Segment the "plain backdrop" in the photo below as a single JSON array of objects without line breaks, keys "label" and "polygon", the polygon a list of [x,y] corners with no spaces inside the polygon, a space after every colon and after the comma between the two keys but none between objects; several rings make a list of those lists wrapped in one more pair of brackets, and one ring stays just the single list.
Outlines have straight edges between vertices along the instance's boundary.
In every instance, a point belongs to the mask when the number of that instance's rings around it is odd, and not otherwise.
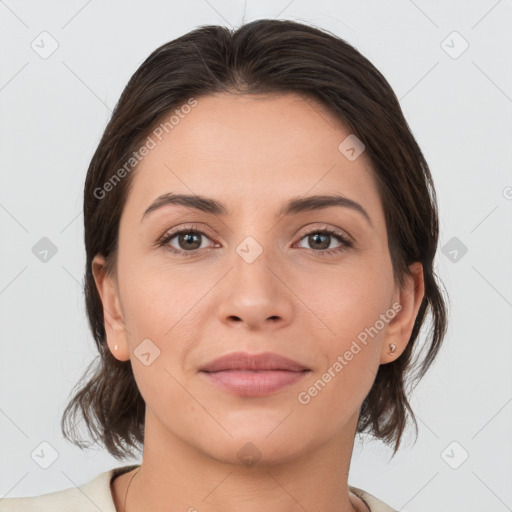
[{"label": "plain backdrop", "polygon": [[[259,18],[293,19],[330,30],[356,47],[384,74],[399,98],[404,114],[430,166],[439,196],[441,238],[436,268],[450,296],[450,327],[438,361],[415,391],[411,400],[418,417],[419,435],[416,443],[410,429],[404,446],[392,461],[390,449],[370,439],[356,440],[349,483],[365,489],[399,510],[449,512],[512,511],[512,215],[512,68],[512,0],[453,1],[347,1],[307,0],[259,1],[193,0],[185,2],[76,0],[64,2],[0,1],[0,106],[1,110],[0,223],[0,497],[32,496],[83,484],[102,471],[141,460],[117,461],[98,448],[82,451],[62,438],[59,421],[71,390],[97,352],[86,321],[82,288],[84,265],[82,191],[86,170],[116,101],[131,75],[154,48],[203,24],[234,26]],[[41,449],[57,458],[45,469],[35,460]],[[38,244],[49,244],[45,237],[55,246],[44,262],[37,255]]]}]

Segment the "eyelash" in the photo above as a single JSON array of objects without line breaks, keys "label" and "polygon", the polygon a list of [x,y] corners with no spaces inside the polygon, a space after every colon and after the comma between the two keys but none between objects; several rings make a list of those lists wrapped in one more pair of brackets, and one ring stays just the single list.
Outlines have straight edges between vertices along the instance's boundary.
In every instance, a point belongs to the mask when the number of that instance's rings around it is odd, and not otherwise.
[{"label": "eyelash", "polygon": [[[353,247],[354,243],[339,231],[330,227],[326,226],[324,228],[312,230],[304,234],[300,237],[299,241],[308,236],[314,234],[327,234],[337,238],[342,245],[336,248],[320,250],[308,249],[311,251],[321,256],[335,256],[343,251]],[[158,241],[158,247],[167,246],[166,249],[173,253],[187,257],[196,256],[201,249],[196,249],[188,251],[178,250],[167,245],[170,241],[178,235],[185,233],[189,234],[191,233],[203,235],[208,238],[210,238],[207,233],[195,226],[192,227],[165,233],[163,237]]]}]

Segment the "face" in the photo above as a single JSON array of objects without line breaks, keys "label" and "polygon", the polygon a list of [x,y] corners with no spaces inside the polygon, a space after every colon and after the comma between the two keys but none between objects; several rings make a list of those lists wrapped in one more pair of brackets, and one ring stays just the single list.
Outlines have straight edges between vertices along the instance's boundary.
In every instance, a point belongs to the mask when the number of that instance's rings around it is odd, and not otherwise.
[{"label": "face", "polygon": [[[197,98],[197,104],[173,126],[139,164],[121,217],[116,275],[109,278],[101,271],[101,256],[92,265],[104,307],[108,346],[117,359],[130,360],[136,380],[147,407],[147,422],[169,439],[177,438],[218,460],[236,463],[247,442],[267,461],[287,460],[354,430],[361,403],[372,386],[378,367],[395,359],[406,346],[422,296],[421,277],[411,279],[408,289],[399,289],[394,281],[383,208],[365,151],[356,158],[338,147],[352,132],[313,100],[294,95],[237,96],[228,94]],[[254,354],[271,352],[293,360],[308,369],[286,381],[291,372],[275,372],[274,379],[285,378],[285,385],[256,394],[224,388],[199,369],[216,358],[238,351]],[[205,210],[184,202],[153,205],[164,194],[199,196],[216,204]],[[312,196],[345,197],[341,203],[305,201]],[[395,343],[399,350],[389,355],[389,343]],[[298,200],[284,215],[282,211],[292,200]]]}]

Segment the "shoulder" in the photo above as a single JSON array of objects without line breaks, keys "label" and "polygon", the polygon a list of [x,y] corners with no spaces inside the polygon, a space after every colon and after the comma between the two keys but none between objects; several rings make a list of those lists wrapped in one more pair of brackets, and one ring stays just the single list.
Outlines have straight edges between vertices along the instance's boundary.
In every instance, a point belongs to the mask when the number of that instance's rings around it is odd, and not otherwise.
[{"label": "shoulder", "polygon": [[397,512],[396,510],[369,493],[363,490],[353,486],[349,486],[349,490],[362,499],[366,503],[369,508],[371,512]]},{"label": "shoulder", "polygon": [[82,485],[33,497],[4,498],[0,498],[0,512],[98,512],[99,509],[103,512],[116,512],[111,492],[110,482],[113,477],[123,472],[128,471],[137,466],[124,466],[126,467],[116,468],[101,473],[91,480]]}]

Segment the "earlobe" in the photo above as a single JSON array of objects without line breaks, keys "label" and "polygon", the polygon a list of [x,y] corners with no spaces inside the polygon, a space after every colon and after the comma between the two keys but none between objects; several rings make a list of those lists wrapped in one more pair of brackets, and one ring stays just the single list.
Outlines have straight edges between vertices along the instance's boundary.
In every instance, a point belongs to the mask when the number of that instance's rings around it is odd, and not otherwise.
[{"label": "earlobe", "polygon": [[118,290],[113,278],[107,274],[105,258],[100,255],[96,255],[92,262],[92,272],[99,295],[102,303],[104,323],[107,343],[111,352],[115,358],[121,361],[125,361],[129,359],[130,355],[125,326],[118,295]]},{"label": "earlobe", "polygon": [[389,322],[388,326],[382,347],[380,364],[384,364],[389,363],[397,359],[407,347],[415,322],[420,307],[424,297],[424,284],[423,267],[420,262],[415,262],[409,266],[410,275],[406,276],[406,283],[404,287],[398,290],[398,301],[400,305],[400,309],[393,319]]}]

